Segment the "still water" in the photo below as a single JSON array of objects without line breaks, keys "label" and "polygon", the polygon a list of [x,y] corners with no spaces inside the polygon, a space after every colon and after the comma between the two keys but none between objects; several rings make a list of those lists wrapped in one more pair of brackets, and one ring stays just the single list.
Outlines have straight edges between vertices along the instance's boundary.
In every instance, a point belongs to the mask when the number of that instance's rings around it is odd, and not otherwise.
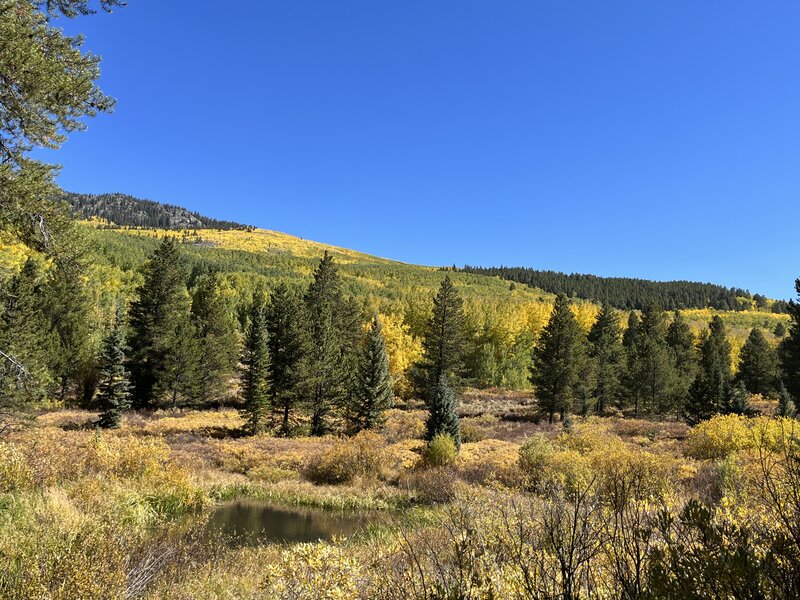
[{"label": "still water", "polygon": [[327,512],[311,509],[277,507],[255,501],[241,500],[222,505],[213,511],[206,529],[211,535],[220,536],[234,545],[254,545],[260,543],[288,543],[313,542],[339,537],[350,536],[364,529],[369,524],[379,519],[378,515],[367,513],[351,513]]}]

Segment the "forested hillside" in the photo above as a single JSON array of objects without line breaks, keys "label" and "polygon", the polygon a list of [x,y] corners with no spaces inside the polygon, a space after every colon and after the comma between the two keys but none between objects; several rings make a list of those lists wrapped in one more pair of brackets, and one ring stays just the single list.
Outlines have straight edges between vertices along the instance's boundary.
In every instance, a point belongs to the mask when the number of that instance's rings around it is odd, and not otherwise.
[{"label": "forested hillside", "polygon": [[781,313],[786,311],[786,301],[771,301],[759,294],[751,295],[749,291],[737,288],[726,288],[715,284],[686,281],[673,281],[661,282],[634,278],[614,277],[601,277],[589,274],[572,274],[519,267],[477,267],[465,265],[463,270],[467,272],[498,277],[541,289],[550,293],[563,293],[569,296],[607,303],[619,309],[640,309],[650,302],[654,302],[667,310],[694,308],[709,308],[738,311],[755,308]]},{"label": "forested hillside", "polygon": [[64,199],[78,217],[100,219],[119,226],[171,229],[190,229],[211,228],[223,230],[245,229],[248,227],[238,223],[210,218],[188,210],[179,206],[141,199],[126,194],[110,193],[96,195],[65,192]]}]

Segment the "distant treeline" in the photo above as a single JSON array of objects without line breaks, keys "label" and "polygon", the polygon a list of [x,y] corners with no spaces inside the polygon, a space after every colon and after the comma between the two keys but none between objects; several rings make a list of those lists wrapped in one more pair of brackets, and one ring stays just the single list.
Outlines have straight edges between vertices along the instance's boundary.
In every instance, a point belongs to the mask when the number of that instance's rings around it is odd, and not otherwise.
[{"label": "distant treeline", "polygon": [[[763,309],[769,306],[768,299],[759,294],[751,295],[749,291],[737,288],[728,288],[714,284],[685,281],[660,282],[633,278],[603,277],[586,274],[570,274],[519,267],[476,267],[465,265],[462,270],[469,273],[493,276],[541,289],[547,292],[603,302],[620,309],[641,309],[649,303],[655,303],[666,310],[712,307],[721,310],[743,310],[752,308],[752,303]],[[778,300],[770,305],[772,312],[787,313],[787,302]]]},{"label": "distant treeline", "polygon": [[203,228],[227,230],[236,229],[248,229],[249,226],[234,222],[207,217],[178,206],[140,199],[126,194],[114,193],[94,195],[65,192],[63,197],[76,215],[85,218],[100,218],[120,226],[168,229],[199,229]]}]

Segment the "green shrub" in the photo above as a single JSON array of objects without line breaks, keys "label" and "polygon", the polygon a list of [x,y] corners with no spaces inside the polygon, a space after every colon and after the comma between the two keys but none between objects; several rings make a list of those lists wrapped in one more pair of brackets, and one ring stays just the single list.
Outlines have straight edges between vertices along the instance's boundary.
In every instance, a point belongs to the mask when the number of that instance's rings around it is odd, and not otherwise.
[{"label": "green shrub", "polygon": [[456,460],[457,451],[455,443],[452,437],[447,434],[437,434],[429,443],[425,452],[425,461],[428,466],[439,467],[452,464]]}]

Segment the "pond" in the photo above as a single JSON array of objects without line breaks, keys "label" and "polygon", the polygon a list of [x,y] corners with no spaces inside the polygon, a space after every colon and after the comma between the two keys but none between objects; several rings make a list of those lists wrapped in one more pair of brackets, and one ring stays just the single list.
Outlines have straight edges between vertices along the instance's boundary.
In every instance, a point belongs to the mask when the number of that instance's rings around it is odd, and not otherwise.
[{"label": "pond", "polygon": [[328,512],[316,509],[286,508],[249,500],[238,500],[219,506],[212,514],[207,525],[209,535],[220,536],[232,545],[255,545],[261,543],[290,543],[313,542],[352,535],[366,528],[369,524],[383,519],[384,515],[374,513]]}]

